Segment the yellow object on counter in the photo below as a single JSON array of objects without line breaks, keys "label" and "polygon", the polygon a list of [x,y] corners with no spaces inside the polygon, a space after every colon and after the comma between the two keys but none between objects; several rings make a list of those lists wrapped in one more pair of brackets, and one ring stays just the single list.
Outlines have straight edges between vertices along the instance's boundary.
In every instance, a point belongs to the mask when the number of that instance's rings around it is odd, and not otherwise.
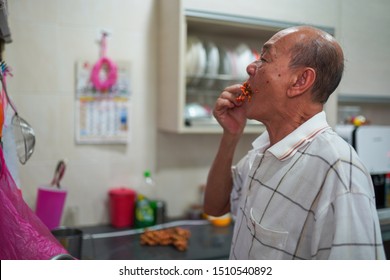
[{"label": "yellow object on counter", "polygon": [[218,226],[221,227],[230,225],[232,218],[230,213],[227,213],[227,214],[217,217],[204,214],[204,217],[211,222],[214,226]]}]

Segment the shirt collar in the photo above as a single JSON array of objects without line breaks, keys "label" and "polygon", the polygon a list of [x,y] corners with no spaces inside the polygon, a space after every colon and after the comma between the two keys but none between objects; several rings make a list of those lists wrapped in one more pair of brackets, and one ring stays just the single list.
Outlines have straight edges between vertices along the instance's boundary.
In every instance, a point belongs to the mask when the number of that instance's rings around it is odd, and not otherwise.
[{"label": "shirt collar", "polygon": [[280,160],[285,160],[293,156],[298,150],[300,148],[308,144],[318,135],[323,131],[330,128],[326,120],[326,115],[324,111],[322,111],[311,118],[304,123],[280,141],[273,145],[274,146],[269,147],[270,143],[269,136],[268,132],[266,131],[261,135],[252,143],[253,149],[260,153],[264,153],[267,150]]}]

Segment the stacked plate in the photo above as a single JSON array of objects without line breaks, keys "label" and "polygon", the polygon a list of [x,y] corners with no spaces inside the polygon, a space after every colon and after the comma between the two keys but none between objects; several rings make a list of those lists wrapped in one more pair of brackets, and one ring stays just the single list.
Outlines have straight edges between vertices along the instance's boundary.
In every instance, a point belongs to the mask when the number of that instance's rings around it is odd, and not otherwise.
[{"label": "stacked plate", "polygon": [[207,88],[211,88],[213,84],[219,73],[220,57],[219,51],[217,46],[212,42],[207,42],[205,43],[206,53],[206,61],[205,76],[209,78],[205,81],[204,86]]},{"label": "stacked plate", "polygon": [[204,75],[206,64],[207,57],[206,56],[206,51],[202,43],[197,37],[193,36],[188,36],[187,39],[186,65],[187,83],[191,83],[197,80]]},{"label": "stacked plate", "polygon": [[247,66],[255,60],[254,54],[250,48],[250,47],[245,44],[241,43],[237,47],[234,52],[236,57],[235,56],[236,70],[237,72],[235,73],[237,78],[240,79],[245,79],[248,75],[246,71]]},{"label": "stacked plate", "polygon": [[246,69],[248,65],[258,58],[258,53],[252,50],[247,44],[241,43],[235,48],[231,49],[225,46],[218,46],[214,43],[210,41],[206,41],[202,42],[197,36],[188,36],[187,39],[186,66],[187,84],[197,85],[202,77],[206,80],[201,85],[210,88],[213,84],[215,79],[220,75],[233,80],[241,80],[246,79],[247,75]]},{"label": "stacked plate", "polygon": [[222,75],[226,75],[229,76],[233,74],[233,69],[234,67],[232,53],[227,47],[220,47],[220,55],[221,59],[218,73]]}]

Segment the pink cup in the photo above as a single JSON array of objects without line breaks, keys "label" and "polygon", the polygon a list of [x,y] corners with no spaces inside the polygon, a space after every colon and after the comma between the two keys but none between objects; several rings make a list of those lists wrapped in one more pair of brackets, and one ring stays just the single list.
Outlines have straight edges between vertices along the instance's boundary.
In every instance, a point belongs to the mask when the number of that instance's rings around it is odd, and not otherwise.
[{"label": "pink cup", "polygon": [[57,187],[38,187],[38,193],[36,205],[36,214],[47,227],[51,230],[58,227],[60,225],[64,204],[67,192],[66,190],[55,188]]}]

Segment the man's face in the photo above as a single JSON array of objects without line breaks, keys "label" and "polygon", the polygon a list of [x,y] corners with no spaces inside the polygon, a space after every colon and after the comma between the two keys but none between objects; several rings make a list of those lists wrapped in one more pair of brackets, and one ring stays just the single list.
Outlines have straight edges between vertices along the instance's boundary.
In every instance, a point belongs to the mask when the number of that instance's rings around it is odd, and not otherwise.
[{"label": "man's face", "polygon": [[266,120],[273,115],[278,113],[278,110],[283,110],[285,102],[287,101],[286,93],[287,89],[291,83],[291,70],[289,69],[290,55],[290,47],[296,36],[291,35],[291,30],[287,31],[282,31],[276,34],[269,40],[263,46],[260,59],[247,66],[247,71],[250,76],[248,81],[253,91],[251,102],[247,103],[247,117],[251,119],[256,119],[262,121]]}]

